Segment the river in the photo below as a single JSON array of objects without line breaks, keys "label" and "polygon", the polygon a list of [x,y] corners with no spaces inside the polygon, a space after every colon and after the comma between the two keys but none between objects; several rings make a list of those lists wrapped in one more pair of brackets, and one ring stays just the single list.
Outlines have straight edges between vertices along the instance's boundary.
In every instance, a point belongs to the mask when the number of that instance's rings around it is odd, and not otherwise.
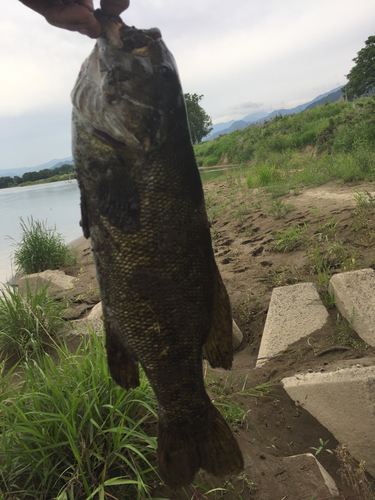
[{"label": "river", "polygon": [[77,180],[67,182],[65,181],[31,186],[0,189],[0,215],[1,219],[0,228],[0,283],[3,283],[12,276],[11,256],[14,250],[14,241],[20,241],[22,233],[20,225],[20,216],[26,223],[29,216],[41,221],[45,221],[48,227],[56,226],[57,232],[61,233],[67,243],[68,243],[82,235],[82,230],[79,225],[80,217],[80,198]]},{"label": "river", "polygon": [[[80,199],[77,181],[73,180],[22,187],[0,189],[0,283],[5,283],[14,273],[12,266],[12,256],[15,242],[20,241],[22,233],[20,222],[20,216],[26,223],[28,217],[32,216],[34,220],[45,221],[48,227],[56,226],[57,232],[62,234],[67,244],[82,235],[82,231],[79,225],[80,217]],[[201,177],[203,182],[212,180],[226,173],[226,169],[212,167],[212,170],[201,170]]]}]

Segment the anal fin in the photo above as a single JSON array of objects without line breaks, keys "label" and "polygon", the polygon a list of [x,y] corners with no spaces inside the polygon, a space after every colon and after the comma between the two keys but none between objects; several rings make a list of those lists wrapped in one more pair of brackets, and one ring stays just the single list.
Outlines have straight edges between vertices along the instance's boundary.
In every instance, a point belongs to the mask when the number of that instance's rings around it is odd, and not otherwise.
[{"label": "anal fin", "polygon": [[233,352],[232,327],[232,321],[231,308],[228,294],[218,269],[216,267],[215,271],[214,282],[213,309],[212,324],[205,343],[203,346],[203,353],[210,363],[211,367],[215,368],[220,367],[226,369],[232,368]]},{"label": "anal fin", "polygon": [[118,339],[111,329],[110,322],[105,319],[106,345],[108,366],[112,377],[115,382],[123,388],[128,390],[129,389],[137,387],[139,384],[139,370],[138,361],[132,356],[124,345]]}]

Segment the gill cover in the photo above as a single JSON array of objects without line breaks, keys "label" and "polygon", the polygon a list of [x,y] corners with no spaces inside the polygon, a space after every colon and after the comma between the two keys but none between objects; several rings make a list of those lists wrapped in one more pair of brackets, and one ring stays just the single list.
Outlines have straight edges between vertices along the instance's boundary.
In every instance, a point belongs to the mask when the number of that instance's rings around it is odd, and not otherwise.
[{"label": "gill cover", "polygon": [[89,122],[97,136],[104,140],[112,140],[123,145],[148,152],[156,149],[165,141],[174,111],[184,105],[178,74],[174,59],[161,38],[159,29],[140,30],[126,26],[119,17],[111,17],[99,12],[97,16],[102,25],[103,31],[88,59],[84,62],[71,95],[73,105],[79,118]]}]

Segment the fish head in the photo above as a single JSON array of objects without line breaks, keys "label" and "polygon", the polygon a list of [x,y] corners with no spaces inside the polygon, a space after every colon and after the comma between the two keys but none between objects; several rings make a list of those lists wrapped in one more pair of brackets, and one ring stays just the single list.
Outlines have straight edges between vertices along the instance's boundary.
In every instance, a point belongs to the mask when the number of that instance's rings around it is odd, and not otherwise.
[{"label": "fish head", "polygon": [[72,101],[76,116],[90,124],[95,134],[102,139],[147,152],[157,149],[178,130],[180,134],[188,133],[185,104],[176,64],[173,56],[166,46],[157,28],[142,30],[126,26],[119,17],[109,16],[97,11],[97,16],[102,26],[102,34],[89,57],[83,64],[72,94]]}]

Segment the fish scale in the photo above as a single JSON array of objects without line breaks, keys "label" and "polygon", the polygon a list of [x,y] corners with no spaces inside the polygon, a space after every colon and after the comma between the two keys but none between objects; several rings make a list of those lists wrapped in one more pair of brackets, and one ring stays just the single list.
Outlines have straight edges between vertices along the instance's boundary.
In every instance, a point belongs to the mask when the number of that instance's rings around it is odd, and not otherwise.
[{"label": "fish scale", "polygon": [[119,17],[110,17],[99,11],[96,15],[102,24],[103,31],[92,53],[84,63],[72,93],[73,111],[73,143],[74,165],[81,193],[82,228],[85,236],[91,238],[103,308],[108,364],[113,380],[128,390],[139,384],[138,361],[145,371],[158,401],[158,464],[161,477],[172,489],[188,485],[200,467],[216,475],[236,474],[243,468],[243,459],[237,443],[228,426],[205,392],[202,365],[203,353],[213,367],[230,368],[232,363],[232,323],[229,299],[215,262],[204,201],[203,190],[190,139],[183,95],[175,63],[158,30],[139,30],[127,27]]}]

